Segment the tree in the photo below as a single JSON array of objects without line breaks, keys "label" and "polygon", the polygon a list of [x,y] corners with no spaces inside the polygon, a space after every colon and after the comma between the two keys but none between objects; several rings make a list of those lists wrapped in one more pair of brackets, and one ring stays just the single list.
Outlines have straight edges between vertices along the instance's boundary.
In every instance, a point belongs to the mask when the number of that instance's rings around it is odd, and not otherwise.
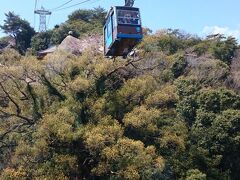
[{"label": "tree", "polygon": [[237,48],[237,40],[233,37],[228,37],[225,41],[225,37],[218,37],[214,42],[212,45],[211,50],[212,51],[215,58],[219,59],[229,65],[231,62],[234,56],[235,51]]},{"label": "tree", "polygon": [[51,37],[53,32],[52,31],[49,31],[45,32],[41,32],[33,36],[31,40],[31,47],[34,53],[38,52],[36,51],[44,50],[48,48],[51,42],[50,39],[51,41]]},{"label": "tree", "polygon": [[[0,179],[157,179],[161,180],[180,179],[194,180],[217,179],[239,179],[240,150],[240,99],[239,92],[224,81],[230,82],[230,67],[226,63],[213,58],[213,51],[208,58],[191,56],[191,60],[183,58],[190,51],[195,51],[190,46],[198,42],[174,29],[167,32],[146,35],[134,58],[123,59],[117,58],[113,61],[105,59],[97,50],[89,50],[77,56],[61,51],[57,51],[47,56],[42,62],[31,56],[22,57],[11,49],[0,52],[0,172]],[[58,41],[70,30],[83,34],[91,31],[100,29],[101,23],[90,14],[87,21],[77,18],[66,22],[52,31],[59,32],[54,38],[49,32],[37,34],[32,41],[36,49],[45,47],[49,42],[49,37]],[[216,46],[216,39],[208,39],[207,53],[210,53],[210,46]],[[186,69],[186,59],[189,64]],[[206,39],[199,42],[204,43]]]},{"label": "tree", "polygon": [[186,180],[206,180],[206,174],[204,174],[197,169],[192,169],[187,171],[187,175]]},{"label": "tree", "polygon": [[232,60],[234,56],[234,54],[238,46],[238,44],[236,38],[229,36],[231,37],[226,37],[220,34],[216,35],[212,35],[207,38],[208,39],[203,40],[194,46],[194,52],[199,56],[203,54],[208,53],[212,55],[213,57],[222,61],[228,65],[230,65]]},{"label": "tree", "polygon": [[228,90],[224,89],[220,89],[218,90],[204,90],[200,91],[200,93],[197,99],[199,108],[205,110],[209,112],[219,113],[222,111],[229,109],[236,109],[240,107],[240,98],[235,92]]},{"label": "tree", "polygon": [[100,7],[98,7],[91,10],[77,10],[73,12],[73,13],[68,16],[69,20],[68,21],[82,20],[83,21],[87,22],[98,21],[102,23],[104,23],[106,14],[108,12],[104,11],[106,10]]},{"label": "tree", "polygon": [[73,28],[67,23],[64,23],[59,26],[56,26],[52,31],[52,35],[50,39],[50,43],[56,45],[60,44],[68,35],[69,31],[72,31],[73,33],[72,35],[75,37],[79,37],[80,34],[77,34]]},{"label": "tree", "polygon": [[5,33],[10,35],[14,37],[16,43],[16,47],[21,54],[24,54],[26,51],[30,46],[32,36],[36,33],[35,32],[34,30],[26,20],[21,19],[18,15],[14,14],[14,12],[9,12],[5,14],[6,18],[6,20],[4,20],[4,25],[0,27],[4,32]]},{"label": "tree", "polygon": [[205,171],[208,176],[215,179],[223,175],[231,179],[238,179],[239,175],[239,167],[240,159],[238,151],[240,147],[239,134],[240,124],[239,126],[240,118],[240,110],[229,110],[224,111],[219,114],[215,114],[211,112],[205,112],[201,110],[197,112],[197,119],[195,123],[192,128],[192,137],[191,135],[192,143],[192,150],[191,154],[193,163],[195,167],[197,166],[199,170]]},{"label": "tree", "polygon": [[91,9],[84,10],[80,9],[73,12],[68,16],[68,20],[65,22],[59,25],[55,26],[51,38],[51,44],[60,44],[64,38],[68,35],[69,31],[72,31],[72,36],[76,37],[77,38],[84,35],[85,34],[98,33],[102,33],[103,23],[104,25],[105,20],[106,12],[103,8],[99,7],[96,8],[91,10]]},{"label": "tree", "polygon": [[115,145],[106,148],[102,151],[101,156],[101,160],[99,164],[93,171],[95,173],[99,175],[110,174],[110,177],[114,179],[152,179],[157,174],[161,174],[165,166],[164,160],[161,156],[157,156],[155,146],[149,146],[145,148],[143,143],[140,141],[136,141],[129,139],[119,139]]},{"label": "tree", "polygon": [[149,141],[148,143],[152,140],[151,138],[159,135],[157,124],[160,112],[156,109],[146,109],[146,107],[142,106],[136,108],[131,112],[126,114],[123,121],[126,128],[126,133],[127,133],[129,137],[147,142],[147,140]]},{"label": "tree", "polygon": [[181,57],[176,57],[176,60],[173,65],[171,69],[172,72],[175,78],[177,78],[183,74],[185,69],[187,66],[187,62],[183,56],[179,56]]}]

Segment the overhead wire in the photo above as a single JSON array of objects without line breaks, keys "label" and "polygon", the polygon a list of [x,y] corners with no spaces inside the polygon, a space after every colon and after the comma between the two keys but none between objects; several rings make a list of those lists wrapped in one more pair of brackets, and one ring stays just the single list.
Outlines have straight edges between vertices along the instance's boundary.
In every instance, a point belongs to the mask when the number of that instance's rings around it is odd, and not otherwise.
[{"label": "overhead wire", "polygon": [[51,17],[51,15],[49,15],[47,26],[47,30],[49,27]]},{"label": "overhead wire", "polygon": [[70,0],[61,5],[55,8],[49,10],[52,11],[56,10],[60,8],[61,8],[66,5],[73,1],[74,0]]},{"label": "overhead wire", "polygon": [[93,4],[100,1],[101,0],[96,0],[91,3],[92,4]]},{"label": "overhead wire", "polygon": [[37,0],[35,0],[35,6],[34,10],[36,10],[37,4]]},{"label": "overhead wire", "polygon": [[[60,9],[55,10],[55,13],[56,11],[61,11],[62,10],[68,9],[80,5],[80,4],[83,4],[86,3],[92,0],[85,0],[76,4],[73,4],[74,5],[68,6],[68,7],[60,8]],[[54,11],[53,12],[54,12]]]},{"label": "overhead wire", "polygon": [[36,16],[35,11],[37,7],[37,0],[35,0],[34,13],[34,28],[35,30],[36,22]]},{"label": "overhead wire", "polygon": [[[63,7],[66,5],[73,1],[74,0],[70,0],[61,5],[55,8],[49,10],[52,12],[60,11],[63,10],[71,8],[79,5],[82,4],[92,1],[93,0],[85,0],[80,2],[67,7]],[[49,26],[51,15],[50,15],[48,19],[47,27]],[[37,4],[37,0],[35,0],[35,9],[36,11]],[[34,15],[34,28],[35,26],[35,13]],[[101,1],[99,0],[95,0],[94,2]],[[61,8],[62,7],[64,8]]]}]

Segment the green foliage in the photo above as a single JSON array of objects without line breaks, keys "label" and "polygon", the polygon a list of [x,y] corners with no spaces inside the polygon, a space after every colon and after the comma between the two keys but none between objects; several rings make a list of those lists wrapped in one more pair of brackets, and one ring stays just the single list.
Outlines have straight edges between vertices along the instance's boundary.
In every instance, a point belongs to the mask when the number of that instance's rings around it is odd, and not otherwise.
[{"label": "green foliage", "polygon": [[182,56],[178,57],[177,56],[176,60],[172,66],[171,70],[175,78],[177,78],[182,75],[183,75],[184,71],[187,66],[187,63],[184,57]]},{"label": "green foliage", "polygon": [[153,136],[156,136],[158,133],[158,129],[157,122],[160,116],[160,112],[156,109],[145,109],[147,108],[143,106],[139,106],[141,107],[136,108],[131,112],[127,114],[126,115],[123,120],[124,124],[124,125],[126,128],[126,132],[128,135],[130,137],[141,140],[145,142],[149,142],[147,140]]},{"label": "green foliage", "polygon": [[47,49],[48,48],[50,44],[50,40],[52,36],[52,31],[49,31],[45,32],[41,32],[33,36],[31,40],[31,47],[34,53],[38,52],[38,51]]},{"label": "green foliage", "polygon": [[140,46],[142,48],[147,52],[155,52],[162,51],[167,54],[170,55],[174,54],[179,51],[181,51],[198,43],[199,41],[200,40],[196,37],[191,36],[177,30],[167,29],[169,30],[166,30],[160,31],[155,34],[146,36]]},{"label": "green foliage", "polygon": [[93,170],[93,172],[99,175],[102,175],[107,173],[111,173],[111,178],[116,179],[139,179],[143,178],[146,179],[150,179],[157,173],[163,171],[164,167],[164,160],[156,155],[155,149],[152,145],[145,148],[143,143],[139,141],[135,141],[128,139],[120,139],[117,144],[111,147],[104,149],[101,155],[101,159],[103,160],[96,169]]},{"label": "green foliage", "polygon": [[22,19],[17,15],[12,12],[7,12],[9,13],[5,14],[6,18],[6,20],[4,20],[4,25],[0,27],[4,32],[5,33],[10,35],[14,37],[16,45],[16,47],[21,54],[25,53],[27,49],[28,48],[30,47],[31,39],[35,32],[34,30],[27,21]]},{"label": "green foliage", "polygon": [[149,76],[140,76],[140,77],[127,81],[123,87],[118,93],[118,94],[124,101],[128,101],[126,103],[130,105],[139,104],[151,93],[156,86],[156,82],[153,77]]},{"label": "green foliage", "polygon": [[197,105],[196,101],[194,97],[187,97],[177,103],[177,111],[180,116],[181,117],[187,122],[191,125],[195,120],[196,114]]},{"label": "green foliage", "polygon": [[106,117],[102,119],[101,119],[100,123],[96,126],[90,126],[86,128],[86,132],[84,134],[84,142],[86,145],[87,149],[89,149],[90,153],[94,155],[98,155],[101,151],[110,145],[115,144],[119,138],[121,138],[123,135],[123,130],[122,128],[117,121],[115,121],[111,119],[108,118],[110,117]]},{"label": "green foliage", "polygon": [[227,39],[222,41],[221,39],[218,39],[211,49],[215,58],[219,59],[229,65],[230,65],[232,58],[233,60],[235,49],[236,51],[237,45],[237,41],[236,39],[232,37],[228,37]]},{"label": "green foliage", "polygon": [[175,120],[174,124],[172,126],[168,126],[163,128],[163,135],[160,140],[160,145],[166,152],[168,151],[173,153],[174,152],[179,151],[184,152],[187,144],[186,143],[188,131],[186,124],[183,122]]},{"label": "green foliage", "polygon": [[177,88],[177,92],[181,100],[182,99],[186,97],[193,95],[201,88],[199,84],[196,80],[197,79],[191,78],[180,78],[175,81],[175,83]]},{"label": "green foliage", "polygon": [[141,105],[144,101],[144,100],[156,87],[156,82],[154,78],[150,76],[146,75],[132,79],[128,80],[123,86],[122,88],[118,90],[116,94],[112,97],[111,96],[108,98],[114,98],[114,99],[107,103],[107,108],[110,113],[115,116],[116,119],[123,119],[125,113],[132,111],[136,105]]},{"label": "green foliage", "polygon": [[215,37],[204,40],[195,46],[194,47],[194,52],[199,56],[205,53],[211,53],[214,57],[215,58],[220,60],[229,65],[230,65],[232,60],[234,56],[234,54],[238,46],[237,41],[234,37],[229,37],[227,38],[221,35],[220,35],[215,36]]},{"label": "green foliage", "polygon": [[73,32],[72,33],[72,36],[77,37],[77,38],[84,35],[85,34],[97,33],[101,33],[102,31],[103,24],[105,20],[106,12],[103,8],[99,7],[92,10],[77,10],[68,16],[68,20],[64,23],[59,26],[58,26],[52,30],[51,43],[52,44],[60,44],[64,38],[68,35],[69,31]]},{"label": "green foliage", "polygon": [[[84,29],[84,23],[82,27],[79,26],[80,29],[77,28],[79,27],[72,25],[74,24],[64,23],[62,24],[56,28],[55,27],[52,31],[52,35],[50,41],[51,44],[55,44],[55,45],[59,44],[63,41],[65,37],[67,37],[69,32],[72,31],[73,33],[72,35],[75,37],[79,37],[80,35],[79,31],[85,30],[83,31],[85,32],[87,31],[85,27]],[[80,24],[79,22],[78,24]]]},{"label": "green foliage", "polygon": [[204,174],[197,169],[192,169],[188,171],[187,174],[186,180],[206,180],[206,174]]},{"label": "green foliage", "polygon": [[151,94],[150,94],[146,100],[146,104],[151,107],[164,108],[171,108],[175,107],[177,102],[178,102],[178,98],[179,98],[176,91],[177,91],[175,86],[166,84],[165,87],[164,87],[160,90],[155,91]]},{"label": "green foliage", "polygon": [[[226,177],[230,177],[234,179],[239,176],[238,172],[239,168],[237,164],[239,163],[239,157],[235,154],[237,149],[239,148],[238,136],[239,130],[239,110],[227,110],[218,115],[215,115],[211,113],[205,112],[204,117],[202,112],[198,115],[198,119],[193,127],[193,141],[198,147],[202,149],[201,151],[206,153],[201,154],[201,160],[198,154],[198,161],[196,165],[201,169],[203,169],[208,172],[209,175],[213,177],[219,177],[221,174]],[[221,171],[218,170],[219,165],[221,167]],[[197,152],[195,156],[194,159],[196,159]],[[209,163],[210,160],[213,163]],[[232,164],[231,167],[228,165]]]},{"label": "green foliage", "polygon": [[206,61],[200,62],[194,67],[189,71],[189,75],[191,75],[202,84],[206,85],[207,86],[217,87],[222,85],[222,84],[226,83],[226,79],[230,74],[230,69],[228,65],[221,61],[216,59],[206,59]]},{"label": "green foliage", "polygon": [[203,54],[207,53],[210,47],[210,43],[212,43],[208,40],[204,40],[206,41],[203,41],[199,43],[194,46],[194,52],[199,56],[203,55]]},{"label": "green foliage", "polygon": [[91,10],[77,10],[73,12],[73,13],[68,16],[69,21],[79,21],[79,20],[87,22],[91,22],[98,21],[102,23],[104,23],[106,14],[107,14],[105,10],[103,8],[99,7],[98,7]]},{"label": "green foliage", "polygon": [[11,65],[16,64],[20,61],[21,57],[21,56],[16,50],[12,49],[5,49],[0,55],[0,63],[3,65]]},{"label": "green foliage", "polygon": [[211,112],[218,113],[225,110],[230,109],[240,108],[240,97],[230,90],[221,89],[219,90],[205,90],[198,92],[200,93],[197,99],[199,106],[199,108],[203,109],[203,110]]},{"label": "green foliage", "polygon": [[[86,50],[80,57],[65,52],[57,51],[47,56],[44,60],[39,61],[30,55],[23,57],[11,48],[1,52],[0,59],[0,179],[175,179],[239,179],[240,119],[240,99],[238,89],[234,89],[231,83],[231,66],[227,65],[233,59],[229,55],[235,51],[234,41],[218,37],[201,40],[198,38],[179,31],[170,29],[154,34],[145,33],[145,39],[138,47],[139,51],[134,58],[109,60],[96,51]],[[32,46],[35,51],[42,49],[53,43],[59,43],[67,34],[69,30],[73,31],[73,35],[77,37],[87,33],[100,31],[105,12],[102,8],[91,10],[78,10],[69,16],[69,20],[51,31],[38,34],[32,38]]]},{"label": "green foliage", "polygon": [[173,36],[166,34],[160,34],[158,35],[151,35],[146,37],[143,42],[140,46],[142,48],[146,51],[148,52],[159,51],[163,51],[167,53],[168,54],[172,54],[176,53],[179,49],[183,49],[183,45],[182,44],[180,40],[179,42],[179,39]]}]

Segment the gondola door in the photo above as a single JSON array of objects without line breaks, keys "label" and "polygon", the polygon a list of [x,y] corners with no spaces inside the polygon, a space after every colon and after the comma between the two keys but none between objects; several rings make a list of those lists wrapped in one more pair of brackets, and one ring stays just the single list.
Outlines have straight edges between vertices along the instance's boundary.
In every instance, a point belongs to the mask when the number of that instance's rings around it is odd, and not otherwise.
[{"label": "gondola door", "polygon": [[113,21],[112,14],[109,14],[109,15],[106,22],[104,29],[104,49],[106,55],[109,50],[113,42]]}]

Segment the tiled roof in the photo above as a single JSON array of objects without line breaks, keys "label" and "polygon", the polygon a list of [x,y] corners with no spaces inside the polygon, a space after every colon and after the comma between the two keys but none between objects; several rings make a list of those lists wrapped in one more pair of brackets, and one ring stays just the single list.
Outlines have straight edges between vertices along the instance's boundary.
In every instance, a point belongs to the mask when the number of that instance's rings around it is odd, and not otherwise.
[{"label": "tiled roof", "polygon": [[49,49],[43,50],[38,52],[38,54],[45,54],[52,53],[57,50],[57,46],[52,46],[48,48]]}]

